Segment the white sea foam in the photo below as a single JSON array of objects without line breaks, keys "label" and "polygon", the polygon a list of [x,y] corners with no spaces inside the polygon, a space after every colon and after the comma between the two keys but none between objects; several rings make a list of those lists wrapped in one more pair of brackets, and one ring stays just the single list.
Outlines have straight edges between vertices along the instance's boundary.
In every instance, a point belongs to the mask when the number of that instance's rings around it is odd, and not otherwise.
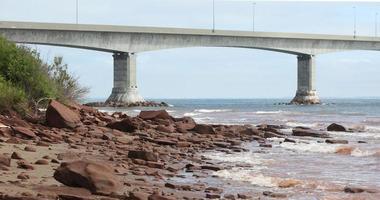
[{"label": "white sea foam", "polygon": [[262,175],[264,174],[252,172],[251,170],[247,170],[239,168],[234,168],[230,170],[221,170],[213,173],[213,175],[219,176],[219,177],[232,180],[237,181],[247,182],[254,185],[265,187],[275,187],[277,186],[275,178],[270,177]]},{"label": "white sea foam", "polygon": [[229,154],[224,153],[220,152],[214,152],[210,153],[206,153],[202,155],[213,160],[231,163],[244,163],[254,165],[256,166],[259,165],[268,160],[263,160],[259,155],[248,152],[239,153]]},{"label": "white sea foam", "polygon": [[294,150],[298,152],[304,152],[323,153],[335,153],[338,147],[342,146],[340,145],[333,144],[319,143],[315,141],[310,141],[307,143],[292,143],[286,142],[279,144],[280,147],[291,150]]},{"label": "white sea foam", "polygon": [[351,138],[354,137],[369,138],[373,138],[378,139],[380,138],[380,132],[329,132],[330,135],[340,136],[351,137]]},{"label": "white sea foam", "polygon": [[191,117],[196,116],[201,114],[199,113],[189,112],[191,113],[185,113],[184,116]]},{"label": "white sea foam", "polygon": [[226,109],[196,109],[195,112],[204,113],[210,113],[223,112],[227,112],[232,110]]},{"label": "white sea foam", "polygon": [[277,114],[285,112],[281,110],[277,111],[258,111],[254,112],[257,114]]},{"label": "white sea foam", "polygon": [[140,113],[142,111],[138,109],[134,109],[133,112],[137,112]]},{"label": "white sea foam", "polygon": [[315,127],[318,125],[315,123],[309,123],[293,122],[287,122],[286,125],[292,127]]}]

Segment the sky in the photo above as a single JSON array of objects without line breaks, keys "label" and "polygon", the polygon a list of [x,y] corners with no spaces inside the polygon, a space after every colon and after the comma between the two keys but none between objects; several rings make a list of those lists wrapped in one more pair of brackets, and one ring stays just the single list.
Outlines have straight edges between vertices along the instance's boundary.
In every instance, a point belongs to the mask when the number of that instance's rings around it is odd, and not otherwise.
[{"label": "sky", "polygon": [[[295,95],[297,78],[297,59],[294,55],[262,50],[231,48],[204,48],[182,48],[139,53],[137,62],[138,84],[141,95],[146,98],[290,98]],[[378,26],[380,36],[380,25],[376,23],[376,12],[379,12],[379,24],[380,22],[380,2],[279,2],[257,1],[255,5],[255,31],[354,35],[354,17],[356,12],[357,35],[375,36],[375,27]],[[79,24],[98,24],[190,28],[212,29],[212,0],[79,0]],[[372,51],[347,51],[317,55],[316,60],[316,89],[321,98],[335,97],[340,98],[363,97],[380,97],[380,52]],[[30,45],[39,50],[44,60],[51,62],[54,56],[62,56],[69,67],[70,72],[78,76],[81,84],[90,87],[89,98],[106,98],[111,94],[113,79],[113,65],[112,54],[94,51],[41,45]],[[76,23],[76,0],[0,0],[0,21],[20,21],[66,23]],[[216,0],[215,11],[216,29],[251,31],[253,22],[253,1],[243,0]]]}]

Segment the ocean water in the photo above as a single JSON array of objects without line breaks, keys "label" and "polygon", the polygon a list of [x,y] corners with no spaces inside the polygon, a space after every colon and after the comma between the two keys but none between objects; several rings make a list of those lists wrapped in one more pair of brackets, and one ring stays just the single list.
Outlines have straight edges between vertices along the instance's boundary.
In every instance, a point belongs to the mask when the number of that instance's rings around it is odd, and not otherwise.
[{"label": "ocean water", "polygon": [[[214,173],[225,181],[215,183],[222,185],[229,184],[229,191],[234,192],[244,189],[259,191],[273,191],[286,193],[290,199],[341,199],[350,198],[350,194],[342,192],[344,186],[353,186],[374,189],[380,189],[380,99],[325,99],[321,105],[305,106],[283,105],[290,100],[284,99],[185,99],[167,99],[155,101],[164,101],[172,105],[166,109],[172,115],[177,117],[190,116],[200,123],[231,124],[271,124],[286,125],[287,129],[281,130],[287,134],[291,134],[291,128],[298,126],[303,126],[315,129],[325,129],[330,123],[338,123],[348,127],[360,129],[362,131],[349,133],[343,132],[329,132],[333,138],[349,140],[349,144],[326,144],[325,139],[304,137],[292,137],[297,143],[286,143],[280,138],[270,138],[273,148],[262,148],[255,142],[242,144],[250,151],[242,153],[227,153],[214,151],[204,152],[204,156],[216,162],[229,166],[224,170]],[[108,112],[121,111],[133,116],[137,115],[142,109],[158,109],[156,108],[131,108],[125,109],[101,108],[102,111]],[[285,188],[280,186],[287,180],[295,180],[299,183],[293,187]],[[379,194],[363,193],[363,199],[380,199]]]}]

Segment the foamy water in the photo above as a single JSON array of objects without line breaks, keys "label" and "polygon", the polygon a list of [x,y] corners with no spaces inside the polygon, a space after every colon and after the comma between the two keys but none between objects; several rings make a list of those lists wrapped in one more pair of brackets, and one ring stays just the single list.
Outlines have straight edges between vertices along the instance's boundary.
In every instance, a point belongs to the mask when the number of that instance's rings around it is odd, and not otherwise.
[{"label": "foamy water", "polygon": [[[192,117],[199,123],[234,124],[248,124],[255,125],[264,123],[269,124],[284,125],[288,128],[281,131],[290,134],[293,127],[299,126],[325,130],[330,123],[338,123],[350,128],[355,128],[362,131],[354,132],[328,132],[332,138],[347,140],[349,144],[327,144],[323,138],[293,137],[296,143],[283,142],[283,138],[273,138],[269,140],[274,148],[262,148],[255,142],[243,144],[250,152],[228,154],[221,152],[206,152],[202,155],[214,162],[228,166],[226,169],[213,173],[227,183],[232,181],[231,190],[240,188],[273,190],[290,194],[290,199],[323,199],[327,196],[344,197],[348,195],[342,192],[343,188],[348,185],[371,188],[380,188],[380,99],[349,99],[347,100],[327,100],[324,104],[315,106],[300,106],[278,105],[289,100],[162,100],[174,105],[169,108],[170,114],[177,117],[186,116]],[[135,109],[120,110],[130,115],[137,115],[141,108]],[[297,180],[297,185],[284,188],[283,183],[288,180]],[[116,110],[106,108],[105,111],[112,112]]]}]

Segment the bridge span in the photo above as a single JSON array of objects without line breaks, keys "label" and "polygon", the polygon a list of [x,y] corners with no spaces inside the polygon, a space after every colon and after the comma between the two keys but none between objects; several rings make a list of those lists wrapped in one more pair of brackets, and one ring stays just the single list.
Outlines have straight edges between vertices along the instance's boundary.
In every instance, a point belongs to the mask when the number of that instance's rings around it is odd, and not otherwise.
[{"label": "bridge span", "polygon": [[21,22],[14,22],[0,21],[0,35],[15,43],[50,45],[93,50],[113,53],[114,65],[113,91],[107,101],[113,102],[136,103],[144,100],[138,93],[136,77],[136,59],[137,53],[165,49],[193,47],[226,47],[260,49],[285,53],[297,56],[298,64],[298,78],[296,95],[291,103],[310,104],[315,104],[320,102],[315,89],[315,56],[319,54],[352,50],[380,50],[380,37],[364,37],[341,35],[310,34],[290,33],[258,32],[217,30],[169,28],[98,25]]}]

